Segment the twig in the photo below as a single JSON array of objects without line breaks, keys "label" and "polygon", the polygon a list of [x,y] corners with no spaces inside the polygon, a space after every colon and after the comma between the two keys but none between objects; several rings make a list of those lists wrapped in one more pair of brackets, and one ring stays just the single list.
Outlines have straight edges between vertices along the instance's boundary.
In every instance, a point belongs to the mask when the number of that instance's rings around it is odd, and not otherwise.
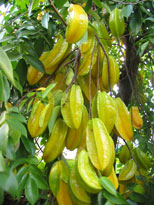
[{"label": "twig", "polygon": [[[16,106],[18,107],[20,103],[28,94],[29,93],[34,91],[38,88],[35,88],[30,90],[26,93],[16,102]],[[34,95],[33,98],[35,95],[34,93]]]},{"label": "twig", "polygon": [[74,67],[76,64],[76,67],[74,75],[70,83],[65,91],[65,93],[69,93],[68,92],[72,85],[76,80],[79,66],[80,62],[80,56],[81,58],[80,50],[78,50],[74,64]]},{"label": "twig", "polygon": [[99,64],[99,45],[98,43],[97,52],[97,63],[98,61],[97,70],[97,90],[100,90],[99,77],[99,69],[100,71]]},{"label": "twig", "polygon": [[95,36],[103,51],[106,57],[108,66],[108,76],[109,88],[111,94],[111,87],[110,74],[110,63],[109,58],[103,45],[100,41],[97,35],[95,33]]},{"label": "twig", "polygon": [[37,138],[35,138],[35,141],[40,151],[43,153],[43,151],[39,144],[37,140]]},{"label": "twig", "polygon": [[89,71],[89,119],[91,119],[92,112],[91,103],[91,72],[92,64],[93,56],[95,49],[95,44],[92,51],[90,66]]},{"label": "twig", "polygon": [[48,0],[50,4],[58,16],[61,20],[64,25],[67,26],[67,25],[63,18],[60,14],[57,9],[54,5],[52,1],[53,0]]}]

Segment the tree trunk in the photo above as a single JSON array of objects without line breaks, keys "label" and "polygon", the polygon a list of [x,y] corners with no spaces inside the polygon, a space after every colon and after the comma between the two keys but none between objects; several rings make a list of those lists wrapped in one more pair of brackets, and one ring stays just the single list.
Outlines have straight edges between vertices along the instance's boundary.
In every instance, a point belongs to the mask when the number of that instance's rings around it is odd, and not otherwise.
[{"label": "tree trunk", "polygon": [[140,58],[137,54],[137,50],[135,46],[134,45],[133,39],[128,35],[125,39],[126,52],[126,56],[125,63],[126,65],[122,71],[120,78],[119,91],[119,95],[123,101],[124,101],[127,106],[130,101],[130,99],[132,94],[132,90],[130,82],[128,76],[127,77],[126,66],[127,66],[128,71],[132,84],[133,88],[136,80],[136,77],[140,60]]}]

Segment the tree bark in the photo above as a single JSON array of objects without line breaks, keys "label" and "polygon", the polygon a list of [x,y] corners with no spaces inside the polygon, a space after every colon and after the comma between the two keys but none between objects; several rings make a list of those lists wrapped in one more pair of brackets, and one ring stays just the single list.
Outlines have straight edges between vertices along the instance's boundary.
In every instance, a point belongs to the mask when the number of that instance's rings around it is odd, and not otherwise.
[{"label": "tree bark", "polygon": [[[129,104],[132,93],[132,89],[131,87],[130,80],[129,79],[131,79],[132,84],[133,88],[135,83],[140,60],[140,58],[137,53],[137,50],[134,44],[132,37],[128,35],[125,39],[126,53],[125,65],[126,65],[122,71],[120,78],[119,91],[119,95],[121,98],[125,103],[127,105]],[[128,78],[126,69],[127,69],[130,77]],[[126,67],[127,65],[127,68]]]}]

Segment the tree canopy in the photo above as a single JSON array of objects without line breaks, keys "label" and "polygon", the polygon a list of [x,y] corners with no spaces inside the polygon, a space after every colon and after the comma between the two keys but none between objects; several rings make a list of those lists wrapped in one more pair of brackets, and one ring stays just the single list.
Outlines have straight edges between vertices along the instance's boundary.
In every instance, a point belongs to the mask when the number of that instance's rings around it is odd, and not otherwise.
[{"label": "tree canopy", "polygon": [[[154,131],[153,126],[154,116],[154,2],[150,0],[103,0],[13,0],[2,0],[0,4],[2,20],[0,26],[0,166],[0,203],[14,201],[23,203],[38,204],[103,204],[154,204],[154,198],[153,194],[154,188]],[[68,160],[63,153],[65,147],[70,150],[78,150],[75,159]]]}]

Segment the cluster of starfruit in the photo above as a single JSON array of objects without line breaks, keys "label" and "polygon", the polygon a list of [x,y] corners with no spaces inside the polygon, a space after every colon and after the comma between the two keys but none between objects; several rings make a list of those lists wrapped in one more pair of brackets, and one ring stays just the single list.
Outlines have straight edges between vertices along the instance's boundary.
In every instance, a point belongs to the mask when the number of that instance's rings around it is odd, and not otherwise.
[{"label": "cluster of starfruit", "polygon": [[[119,81],[120,70],[117,62],[115,58],[109,54],[109,50],[112,44],[110,35],[109,35],[105,25],[102,21],[93,22],[93,26],[88,26],[88,18],[83,8],[79,5],[71,4],[68,11],[67,24],[65,35],[66,40],[62,37],[57,41],[51,51],[45,52],[41,55],[40,60],[43,63],[46,74],[42,73],[31,66],[28,67],[27,79],[30,85],[38,84],[42,85],[46,81],[47,88],[44,87],[41,95],[46,97],[42,98],[36,95],[28,122],[28,128],[29,132],[32,137],[42,136],[45,132],[50,134],[44,145],[43,154],[43,159],[47,164],[56,160],[50,171],[49,180],[50,187],[59,204],[91,204],[90,194],[97,193],[101,191],[103,187],[99,179],[100,176],[106,177],[113,185],[118,190],[119,183],[133,179],[137,171],[137,165],[131,157],[129,152],[126,146],[122,147],[119,157],[121,163],[125,164],[117,178],[114,167],[115,155],[115,149],[112,137],[114,133],[129,143],[133,138],[133,127],[140,129],[143,123],[139,110],[136,106],[131,107],[130,112],[120,97],[111,97],[109,93]],[[112,35],[118,38],[124,33],[124,20],[120,10],[116,8],[110,13],[109,24]],[[133,152],[134,156],[140,167],[147,169],[151,166],[148,157],[137,147]],[[65,147],[70,150],[77,149],[76,159],[70,165],[59,159]],[[80,44],[76,57],[72,56],[72,44],[80,40],[85,34],[87,33],[87,40]],[[70,62],[71,57],[75,58],[74,68],[67,65],[64,62],[68,57]],[[140,158],[144,158],[145,164]]]}]

